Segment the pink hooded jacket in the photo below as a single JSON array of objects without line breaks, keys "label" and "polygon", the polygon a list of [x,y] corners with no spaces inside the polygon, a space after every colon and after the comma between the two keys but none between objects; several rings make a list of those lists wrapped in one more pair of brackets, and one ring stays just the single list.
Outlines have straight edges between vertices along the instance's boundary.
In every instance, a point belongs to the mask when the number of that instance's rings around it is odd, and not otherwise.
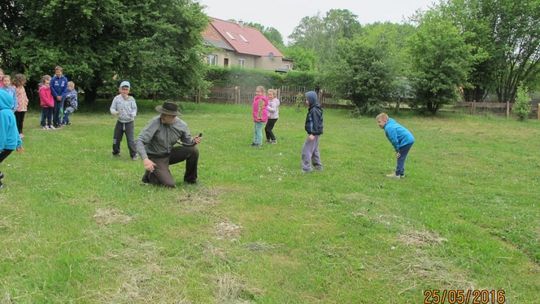
[{"label": "pink hooded jacket", "polygon": [[268,101],[267,97],[263,95],[255,95],[254,100],[253,98],[252,114],[254,122],[262,122],[266,123],[268,119],[268,110],[267,112]]},{"label": "pink hooded jacket", "polygon": [[50,87],[42,85],[39,89],[40,105],[43,108],[54,108],[54,102]]}]

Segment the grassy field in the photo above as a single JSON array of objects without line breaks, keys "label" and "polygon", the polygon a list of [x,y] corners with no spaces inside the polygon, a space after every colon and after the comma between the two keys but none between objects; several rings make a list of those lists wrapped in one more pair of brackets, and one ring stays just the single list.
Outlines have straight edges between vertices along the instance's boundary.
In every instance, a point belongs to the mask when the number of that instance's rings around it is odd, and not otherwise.
[{"label": "grassy field", "polygon": [[[407,159],[407,179],[393,180],[383,177],[394,168],[394,152],[373,118],[352,118],[346,111],[330,110],[325,111],[325,133],[321,140],[321,153],[325,171],[302,175],[299,156],[305,136],[303,125],[306,111],[283,107],[276,128],[279,143],[258,149],[251,148],[252,125],[249,106],[184,104],[184,117],[193,133],[204,132],[204,141],[200,146],[199,186],[183,186],[184,163],[172,169],[180,184],[173,190],[141,185],[142,161],[130,161],[124,139],[121,158],[111,157],[112,134],[115,121],[103,108],[100,113],[74,113],[73,125],[57,131],[39,130],[37,112],[27,114],[25,154],[13,154],[0,166],[6,186],[0,193],[0,303],[424,303],[424,290],[463,289],[504,290],[508,303],[537,303],[540,292],[540,124],[537,120],[521,123],[494,117],[474,117],[451,114],[430,118],[405,115],[396,118],[413,132],[417,141]],[[136,134],[154,114],[150,106],[142,107],[136,122]]]}]

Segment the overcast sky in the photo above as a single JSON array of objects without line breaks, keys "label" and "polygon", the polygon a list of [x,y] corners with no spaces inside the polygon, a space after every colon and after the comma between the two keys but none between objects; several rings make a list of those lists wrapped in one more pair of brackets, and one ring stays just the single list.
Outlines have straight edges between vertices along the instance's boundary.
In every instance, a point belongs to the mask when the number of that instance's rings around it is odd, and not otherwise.
[{"label": "overcast sky", "polygon": [[257,0],[194,0],[207,7],[205,11],[209,16],[225,20],[234,19],[249,22],[256,22],[268,27],[274,27],[281,33],[285,41],[304,16],[315,16],[319,11],[323,17],[329,9],[347,9],[357,15],[361,24],[371,23],[381,21],[401,22],[415,13],[417,9],[425,10],[435,1],[431,0],[318,0],[269,0],[265,1]]}]

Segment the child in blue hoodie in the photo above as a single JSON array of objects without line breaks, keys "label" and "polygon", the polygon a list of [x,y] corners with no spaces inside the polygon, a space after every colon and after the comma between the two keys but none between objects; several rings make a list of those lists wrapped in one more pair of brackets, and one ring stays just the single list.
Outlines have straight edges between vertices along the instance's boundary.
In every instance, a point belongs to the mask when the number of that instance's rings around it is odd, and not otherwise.
[{"label": "child in blue hoodie", "polygon": [[53,122],[54,127],[57,128],[63,126],[60,119],[60,115],[64,106],[64,99],[67,92],[67,88],[68,82],[67,78],[63,74],[63,68],[60,66],[55,66],[55,76],[51,78],[50,84],[51,92],[54,99]]},{"label": "child in blue hoodie", "polygon": [[380,113],[376,118],[378,124],[380,128],[384,129],[386,136],[393,146],[396,152],[397,164],[395,172],[391,174],[387,175],[387,177],[394,178],[403,178],[405,175],[405,161],[407,157],[409,151],[414,143],[415,140],[411,132],[391,118],[385,113]]},{"label": "child in blue hoodie", "polygon": [[[17,127],[14,113],[12,109],[13,101],[13,97],[9,93],[4,90],[0,90],[0,163],[11,154],[13,150],[22,151],[22,142]],[[0,190],[3,186],[2,181],[4,174],[0,171]]]},{"label": "child in blue hoodie", "polygon": [[305,94],[306,98],[306,105],[309,107],[305,123],[305,130],[308,135],[303,146],[302,153],[302,169],[304,173],[311,172],[313,169],[321,171],[323,167],[320,157],[319,146],[319,139],[323,132],[323,112],[319,104],[316,92],[310,91]]}]

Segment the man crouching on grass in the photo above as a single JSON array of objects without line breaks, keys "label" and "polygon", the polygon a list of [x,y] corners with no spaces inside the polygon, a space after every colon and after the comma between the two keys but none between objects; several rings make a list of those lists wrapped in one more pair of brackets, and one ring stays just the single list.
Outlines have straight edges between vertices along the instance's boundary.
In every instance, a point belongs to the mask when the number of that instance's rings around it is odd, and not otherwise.
[{"label": "man crouching on grass", "polygon": [[[141,132],[138,138],[136,145],[137,151],[144,163],[145,173],[142,179],[143,182],[151,184],[174,188],[176,186],[175,181],[169,169],[169,166],[186,160],[186,168],[184,178],[184,183],[193,184],[197,183],[197,168],[199,153],[196,145],[200,143],[201,139],[199,136],[192,138],[186,122],[176,117],[180,115],[177,104],[170,102],[166,102],[161,106],[157,106],[156,109],[161,114],[151,120]],[[181,146],[173,146],[177,143],[181,143]]]}]

